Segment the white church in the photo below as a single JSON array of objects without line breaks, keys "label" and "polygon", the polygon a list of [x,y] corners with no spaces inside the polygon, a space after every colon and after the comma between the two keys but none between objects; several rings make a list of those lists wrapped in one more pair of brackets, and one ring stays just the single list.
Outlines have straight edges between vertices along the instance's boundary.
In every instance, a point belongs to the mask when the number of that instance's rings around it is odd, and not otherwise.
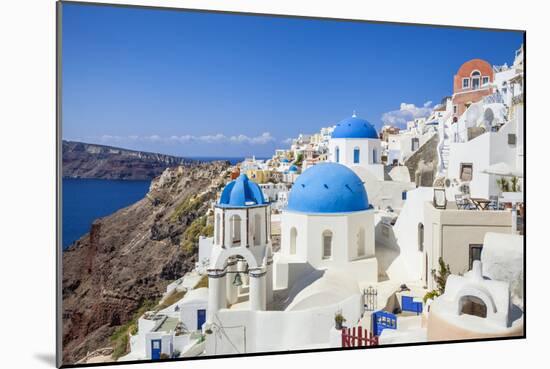
[{"label": "white church", "polygon": [[357,117],[356,112],[349,118],[343,120],[336,125],[329,143],[329,154],[330,161],[342,164],[357,171],[368,170],[380,181],[384,181],[384,169],[380,159],[382,151],[381,141],[373,125],[367,121]]},{"label": "white church", "polygon": [[[330,144],[331,161],[310,167],[298,177],[290,192],[287,206],[281,213],[281,249],[273,254],[271,242],[271,210],[258,185],[243,175],[225,186],[214,211],[215,227],[213,245],[207,269],[209,281],[209,295],[206,330],[206,351],[208,355],[295,349],[327,345],[335,314],[340,311],[351,324],[357,323],[362,317],[364,310],[361,286],[378,281],[378,264],[375,255],[375,210],[370,203],[364,180],[355,172],[365,171],[367,177],[373,180],[383,179],[383,167],[379,160],[381,146],[376,130],[366,121],[353,116],[336,125]],[[246,340],[242,330],[228,327],[246,327]]]}]

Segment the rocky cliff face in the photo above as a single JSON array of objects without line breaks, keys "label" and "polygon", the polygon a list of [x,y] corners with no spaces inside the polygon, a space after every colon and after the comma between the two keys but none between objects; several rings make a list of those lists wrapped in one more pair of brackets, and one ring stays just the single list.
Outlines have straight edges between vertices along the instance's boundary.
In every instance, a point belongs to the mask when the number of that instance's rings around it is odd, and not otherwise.
[{"label": "rocky cliff face", "polygon": [[189,165],[193,162],[188,159],[167,155],[130,150],[100,145],[68,141],[63,141],[62,149],[63,169],[63,177],[68,178],[124,179],[127,180],[144,180],[151,179],[161,174],[166,168],[181,165]]},{"label": "rocky cliff face", "polygon": [[431,138],[409,158],[404,163],[409,170],[411,178],[416,184],[418,186],[424,186],[429,187],[433,186],[434,180],[436,179],[438,163],[437,147],[439,140],[439,136],[436,134]]},{"label": "rocky cliff face", "polygon": [[110,345],[109,338],[117,327],[128,321],[145,301],[158,299],[169,283],[191,269],[196,261],[196,246],[194,239],[204,223],[204,216],[218,191],[228,179],[229,162],[213,162],[169,169],[153,180],[146,197],[132,205],[106,217],[96,220],[88,233],[63,254],[63,363],[74,363],[88,352]]}]

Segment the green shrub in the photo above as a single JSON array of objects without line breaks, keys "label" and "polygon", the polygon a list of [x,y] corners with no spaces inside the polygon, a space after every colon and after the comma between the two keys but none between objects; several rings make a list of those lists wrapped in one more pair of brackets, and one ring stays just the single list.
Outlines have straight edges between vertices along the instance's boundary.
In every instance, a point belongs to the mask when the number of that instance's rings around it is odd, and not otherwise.
[{"label": "green shrub", "polygon": [[202,276],[201,280],[199,282],[195,287],[195,289],[206,287],[206,289],[209,285],[209,281],[207,276],[205,275],[206,276]]},{"label": "green shrub", "polygon": [[176,291],[170,295],[161,303],[157,305],[154,309],[154,311],[159,311],[168,307],[175,303],[184,297],[186,293],[186,291]]},{"label": "green shrub", "polygon": [[182,236],[181,245],[184,251],[189,254],[195,252],[198,244],[199,236],[203,235],[204,236],[209,237],[213,236],[213,225],[207,225],[207,216],[201,216],[193,221],[185,230]]},{"label": "green shrub", "polygon": [[110,338],[113,345],[114,349],[112,356],[115,360],[124,355],[128,352],[129,334],[135,335],[138,331],[138,326],[137,322],[139,318],[147,311],[151,310],[156,304],[156,302],[151,300],[145,300],[140,306],[130,321],[118,327],[113,333]]},{"label": "green shrub", "polygon": [[171,220],[176,223],[183,215],[199,209],[204,202],[202,196],[198,196],[194,199],[193,196],[188,196],[177,206],[172,215]]},{"label": "green shrub", "polygon": [[425,295],[423,299],[424,303],[429,299],[434,299],[434,298],[442,295],[445,291],[445,285],[448,277],[451,273],[449,264],[445,264],[444,260],[440,257],[438,260],[439,266],[439,272],[432,270],[432,275],[436,283],[436,289],[429,292]]}]

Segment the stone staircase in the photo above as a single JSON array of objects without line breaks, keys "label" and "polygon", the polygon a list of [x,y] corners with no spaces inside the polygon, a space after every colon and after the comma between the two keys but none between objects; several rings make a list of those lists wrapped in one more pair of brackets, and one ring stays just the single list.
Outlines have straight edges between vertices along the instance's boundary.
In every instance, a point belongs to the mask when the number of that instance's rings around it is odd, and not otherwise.
[{"label": "stone staircase", "polygon": [[439,162],[438,167],[438,177],[446,177],[449,163],[450,141],[451,134],[452,116],[453,115],[449,114],[440,119],[438,130],[439,136],[439,142],[437,150],[438,152],[438,158]]}]

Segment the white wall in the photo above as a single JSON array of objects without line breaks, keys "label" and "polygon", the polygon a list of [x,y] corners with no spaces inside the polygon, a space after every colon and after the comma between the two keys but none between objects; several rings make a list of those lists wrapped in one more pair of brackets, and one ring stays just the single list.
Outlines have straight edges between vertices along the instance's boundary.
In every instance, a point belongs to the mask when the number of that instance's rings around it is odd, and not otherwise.
[{"label": "white wall", "polygon": [[511,298],[512,302],[521,308],[525,305],[523,300],[524,294],[523,287],[524,283],[523,254],[523,237],[519,235],[509,234],[505,234],[489,232],[485,235],[481,257],[483,271],[483,275],[491,279],[501,281],[505,281],[510,284]]},{"label": "white wall", "polygon": [[[516,121],[514,120],[504,125],[498,132],[487,132],[467,142],[462,143],[458,142],[450,144],[449,164],[447,178],[454,179],[460,183],[460,163],[473,163],[473,176],[470,185],[470,192],[472,197],[478,197],[489,198],[490,195],[500,195],[500,190],[496,182],[498,176],[482,173],[483,170],[487,168],[492,164],[503,162],[515,169],[518,158],[517,150],[519,145],[508,145],[508,133],[516,133]],[[455,190],[455,193],[458,189],[458,184]]]},{"label": "white wall", "polygon": [[200,309],[208,310],[208,298],[206,295],[205,298],[200,300],[194,300],[180,304],[180,319],[182,323],[186,326],[189,331],[199,330],[203,327],[197,327],[197,311]]},{"label": "white wall", "polygon": [[[331,139],[329,145],[329,161],[336,162],[336,148],[339,148],[339,163],[347,166],[351,168],[353,166],[360,166],[365,168],[372,172],[378,180],[384,180],[384,175],[383,166],[381,163],[382,148],[380,139],[348,138],[338,138],[334,139]],[[354,163],[354,149],[359,147],[359,163]],[[373,151],[377,152],[374,158]]]},{"label": "white wall", "polygon": [[[363,181],[369,202],[374,208],[380,209],[384,209],[390,206],[394,209],[401,209],[404,203],[402,199],[402,192],[415,188],[415,184],[409,180],[410,181],[387,181],[379,180],[370,170],[357,166],[352,166],[351,168],[359,177]],[[408,172],[407,168],[403,167],[404,170]]]},{"label": "white wall", "polygon": [[[237,327],[224,329],[224,334],[214,333],[206,336],[206,355],[293,350],[304,348],[329,347],[329,333],[334,324],[334,314],[340,310],[346,319],[348,324],[352,325],[358,322],[363,312],[362,295],[358,294],[348,298],[340,303],[319,308],[296,311],[270,311],[222,310],[218,312],[217,316],[222,326]],[[246,349],[243,344],[246,331]],[[233,346],[230,341],[235,345],[237,350]]]},{"label": "white wall", "polygon": [[424,187],[420,187],[407,192],[407,200],[404,205],[394,226],[388,230],[388,236],[383,236],[380,232],[380,237],[377,237],[376,241],[390,248],[398,248],[399,254],[387,271],[388,277],[393,280],[414,281],[422,279],[423,253],[419,251],[418,238],[418,227],[419,223],[425,223],[424,216],[424,203],[433,199],[433,188]]},{"label": "white wall", "polygon": [[[316,268],[342,266],[355,259],[360,258],[357,254],[358,244],[356,239],[360,228],[364,228],[365,240],[365,257],[374,257],[374,219],[372,210],[342,214],[317,215],[288,211],[284,211],[281,217],[281,253],[291,256],[291,230],[294,226],[297,230],[296,251],[295,260],[307,262]],[[332,256],[328,259],[323,259],[323,234],[324,230],[330,230],[332,234]]]}]

